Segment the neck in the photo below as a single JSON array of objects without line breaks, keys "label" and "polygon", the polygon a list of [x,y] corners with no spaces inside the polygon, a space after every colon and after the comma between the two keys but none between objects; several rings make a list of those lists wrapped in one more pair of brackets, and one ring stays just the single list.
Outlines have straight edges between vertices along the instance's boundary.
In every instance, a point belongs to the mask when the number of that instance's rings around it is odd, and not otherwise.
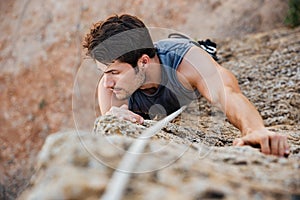
[{"label": "neck", "polygon": [[154,56],[156,57],[151,58],[149,63],[146,69],[146,76],[145,83],[139,88],[142,90],[152,89],[153,90],[154,88],[158,88],[161,82],[161,67],[159,59],[157,55]]}]

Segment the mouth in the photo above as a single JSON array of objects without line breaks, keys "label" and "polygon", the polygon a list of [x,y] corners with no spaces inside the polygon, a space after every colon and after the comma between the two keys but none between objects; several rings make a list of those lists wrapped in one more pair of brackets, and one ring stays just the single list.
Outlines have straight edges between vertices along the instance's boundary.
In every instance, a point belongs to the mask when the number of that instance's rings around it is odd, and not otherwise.
[{"label": "mouth", "polygon": [[112,92],[116,94],[121,92],[123,90],[119,88],[114,88],[113,90],[114,91]]}]

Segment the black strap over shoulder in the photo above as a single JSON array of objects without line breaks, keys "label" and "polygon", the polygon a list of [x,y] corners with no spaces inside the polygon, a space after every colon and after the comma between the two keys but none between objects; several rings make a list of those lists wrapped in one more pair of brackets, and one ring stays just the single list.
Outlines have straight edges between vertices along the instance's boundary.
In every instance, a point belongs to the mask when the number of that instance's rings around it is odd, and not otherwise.
[{"label": "black strap over shoulder", "polygon": [[206,51],[207,53],[211,55],[212,58],[216,61],[218,61],[219,60],[216,54],[217,54],[217,44],[214,42],[208,39],[204,40],[198,41],[197,42],[182,34],[178,33],[172,33],[168,35],[168,38],[181,38],[190,40],[192,43]]}]

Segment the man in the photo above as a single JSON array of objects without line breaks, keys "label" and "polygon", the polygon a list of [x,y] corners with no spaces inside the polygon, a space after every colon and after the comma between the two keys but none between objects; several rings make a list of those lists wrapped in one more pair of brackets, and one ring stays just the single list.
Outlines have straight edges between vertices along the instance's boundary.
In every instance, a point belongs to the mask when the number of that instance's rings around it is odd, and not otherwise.
[{"label": "man", "polygon": [[243,136],[235,140],[233,144],[239,146],[245,145],[260,146],[262,153],[283,156],[289,155],[289,147],[286,136],[272,132],[265,128],[261,117],[255,108],[240,91],[237,81],[233,74],[218,64],[204,51],[186,39],[168,39],[157,42],[154,46],[149,33],[143,22],[134,16],[125,14],[120,16],[116,15],[95,24],[85,38],[84,46],[87,50],[87,54],[93,58],[104,73],[98,85],[98,97],[101,114],[112,114],[120,118],[134,122],[143,123],[144,118],[151,118],[158,114],[167,115],[202,95],[210,102],[221,109],[226,115],[230,122],[240,130]]}]

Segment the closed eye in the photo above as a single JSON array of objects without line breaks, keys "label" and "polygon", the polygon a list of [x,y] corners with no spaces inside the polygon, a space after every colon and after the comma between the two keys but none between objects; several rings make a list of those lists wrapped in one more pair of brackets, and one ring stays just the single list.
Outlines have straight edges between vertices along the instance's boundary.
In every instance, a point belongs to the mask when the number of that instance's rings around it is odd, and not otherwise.
[{"label": "closed eye", "polygon": [[119,74],[119,71],[115,70],[110,70],[103,72],[106,74],[110,74],[114,75]]}]

